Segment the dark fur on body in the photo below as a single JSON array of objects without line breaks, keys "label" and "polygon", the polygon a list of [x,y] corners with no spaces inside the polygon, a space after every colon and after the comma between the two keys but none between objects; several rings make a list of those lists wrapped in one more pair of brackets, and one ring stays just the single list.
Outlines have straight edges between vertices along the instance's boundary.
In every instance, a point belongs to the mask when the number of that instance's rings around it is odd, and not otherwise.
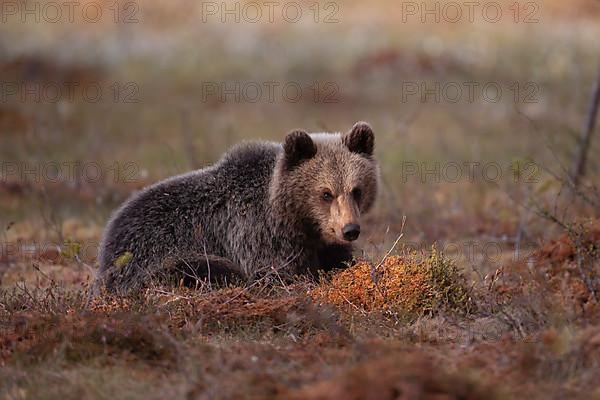
[{"label": "dark fur on body", "polygon": [[[269,142],[244,143],[235,147],[213,166],[165,180],[147,188],[132,197],[115,213],[106,227],[100,253],[100,268],[95,286],[96,292],[104,288],[112,292],[124,293],[144,287],[152,279],[168,271],[182,271],[189,278],[208,278],[215,280],[236,277],[246,280],[253,279],[274,267],[284,278],[297,274],[315,274],[317,270],[343,267],[352,257],[352,247],[349,241],[340,238],[342,225],[357,220],[359,215],[372,207],[377,189],[378,168],[373,156],[373,133],[367,124],[358,122],[348,134],[308,134],[302,131],[295,131],[287,135],[284,144]],[[323,200],[323,189],[335,195],[335,201]],[[124,254],[129,254],[122,266],[118,259]]]}]

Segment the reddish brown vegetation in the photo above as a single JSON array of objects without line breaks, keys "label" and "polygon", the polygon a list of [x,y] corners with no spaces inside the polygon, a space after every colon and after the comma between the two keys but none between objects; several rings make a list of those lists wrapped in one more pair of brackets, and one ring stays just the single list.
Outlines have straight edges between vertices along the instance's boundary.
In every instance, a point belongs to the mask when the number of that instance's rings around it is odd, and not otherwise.
[{"label": "reddish brown vegetation", "polygon": [[537,291],[543,292],[549,302],[554,301],[554,306],[576,316],[594,317],[597,313],[598,307],[598,295],[600,288],[600,283],[596,277],[599,271],[600,264],[600,223],[596,220],[572,227],[570,232],[564,233],[560,237],[545,244],[529,258],[498,271],[499,277],[499,283],[495,288],[504,300],[521,296]]},{"label": "reddish brown vegetation", "polygon": [[[0,341],[1,358],[3,367],[47,365],[111,365],[118,361],[133,369],[150,368],[156,371],[173,371],[171,378],[185,376],[183,390],[188,399],[222,398],[227,399],[250,398],[334,400],[359,399],[479,399],[524,397],[543,398],[549,394],[573,398],[585,395],[594,387],[600,348],[600,333],[596,319],[579,312],[583,300],[587,311],[596,305],[573,266],[583,249],[595,249],[599,240],[597,224],[586,225],[579,236],[567,235],[545,245],[532,255],[532,261],[512,264],[488,278],[487,285],[471,289],[454,265],[434,250],[426,257],[411,253],[387,257],[379,266],[363,261],[317,285],[301,282],[289,286],[231,287],[214,290],[150,288],[134,297],[102,297],[87,305],[84,295],[55,286],[31,291],[27,289],[5,292],[0,317],[5,330]],[[574,292],[573,288],[580,288],[580,297],[565,294]]]},{"label": "reddish brown vegetation", "polygon": [[429,315],[444,309],[466,312],[473,306],[466,281],[453,264],[441,257],[434,248],[431,255],[425,259],[412,253],[402,256],[387,257],[378,266],[363,261],[333,276],[330,282],[324,282],[312,292],[312,296],[318,301],[334,305],[338,307],[355,309],[363,312],[385,311],[414,316]]},{"label": "reddish brown vegetation", "polygon": [[397,355],[363,363],[344,372],[335,378],[322,381],[313,385],[309,385],[293,395],[292,399],[321,400],[396,400],[422,399],[426,400],[443,399],[461,399],[470,400],[495,398],[494,391],[490,388],[474,379],[459,373],[450,373],[435,363],[433,359],[415,351],[407,351]]}]

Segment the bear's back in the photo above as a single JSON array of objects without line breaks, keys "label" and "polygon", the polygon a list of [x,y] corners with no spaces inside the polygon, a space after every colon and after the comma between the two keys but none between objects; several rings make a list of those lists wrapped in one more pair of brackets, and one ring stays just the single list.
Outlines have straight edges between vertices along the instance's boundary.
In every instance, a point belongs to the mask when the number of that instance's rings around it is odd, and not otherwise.
[{"label": "bear's back", "polygon": [[277,155],[282,149],[280,144],[271,142],[247,142],[234,147],[214,166],[214,179],[218,184],[218,194],[224,198],[229,198],[233,195],[239,196],[234,199],[257,202],[259,196],[261,200],[266,200],[262,197],[267,195],[269,184],[275,165]]},{"label": "bear's back", "polygon": [[166,179],[148,187],[131,197],[113,216],[106,229],[100,255],[101,270],[108,269],[121,254],[131,251],[135,260],[144,264],[155,262],[174,248],[184,249],[196,246],[199,232],[205,238],[211,251],[218,255],[224,255],[224,247],[230,247],[222,240],[229,232],[241,229],[248,229],[251,223],[247,218],[263,221],[268,199],[268,188],[277,156],[281,149],[281,145],[269,142],[251,142],[237,145],[224,155],[216,164],[203,169]]}]

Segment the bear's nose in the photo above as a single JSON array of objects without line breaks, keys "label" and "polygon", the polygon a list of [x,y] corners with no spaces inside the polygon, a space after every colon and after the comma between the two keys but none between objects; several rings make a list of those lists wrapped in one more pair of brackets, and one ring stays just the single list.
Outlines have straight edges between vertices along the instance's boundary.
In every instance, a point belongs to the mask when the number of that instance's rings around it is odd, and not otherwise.
[{"label": "bear's nose", "polygon": [[359,237],[360,231],[360,226],[357,224],[346,224],[342,229],[343,238],[346,240],[351,241],[355,240]]}]

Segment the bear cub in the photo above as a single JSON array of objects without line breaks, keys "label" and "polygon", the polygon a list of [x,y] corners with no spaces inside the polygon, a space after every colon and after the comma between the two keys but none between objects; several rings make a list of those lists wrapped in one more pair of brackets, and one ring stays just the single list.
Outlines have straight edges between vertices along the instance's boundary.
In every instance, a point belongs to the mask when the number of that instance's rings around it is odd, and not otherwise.
[{"label": "bear cub", "polygon": [[352,243],[361,234],[360,217],[372,208],[378,188],[379,168],[374,156],[374,133],[366,122],[357,122],[348,133],[307,133],[299,129],[289,133],[282,144],[273,142],[249,142],[235,146],[212,166],[161,181],[133,195],[112,216],[105,229],[100,250],[100,267],[92,292],[105,291],[124,294],[142,288],[155,278],[176,275],[191,284],[201,279],[220,281],[235,279],[251,280],[276,270],[284,279],[299,274],[316,274],[319,269],[326,270],[344,267],[352,258]]}]

